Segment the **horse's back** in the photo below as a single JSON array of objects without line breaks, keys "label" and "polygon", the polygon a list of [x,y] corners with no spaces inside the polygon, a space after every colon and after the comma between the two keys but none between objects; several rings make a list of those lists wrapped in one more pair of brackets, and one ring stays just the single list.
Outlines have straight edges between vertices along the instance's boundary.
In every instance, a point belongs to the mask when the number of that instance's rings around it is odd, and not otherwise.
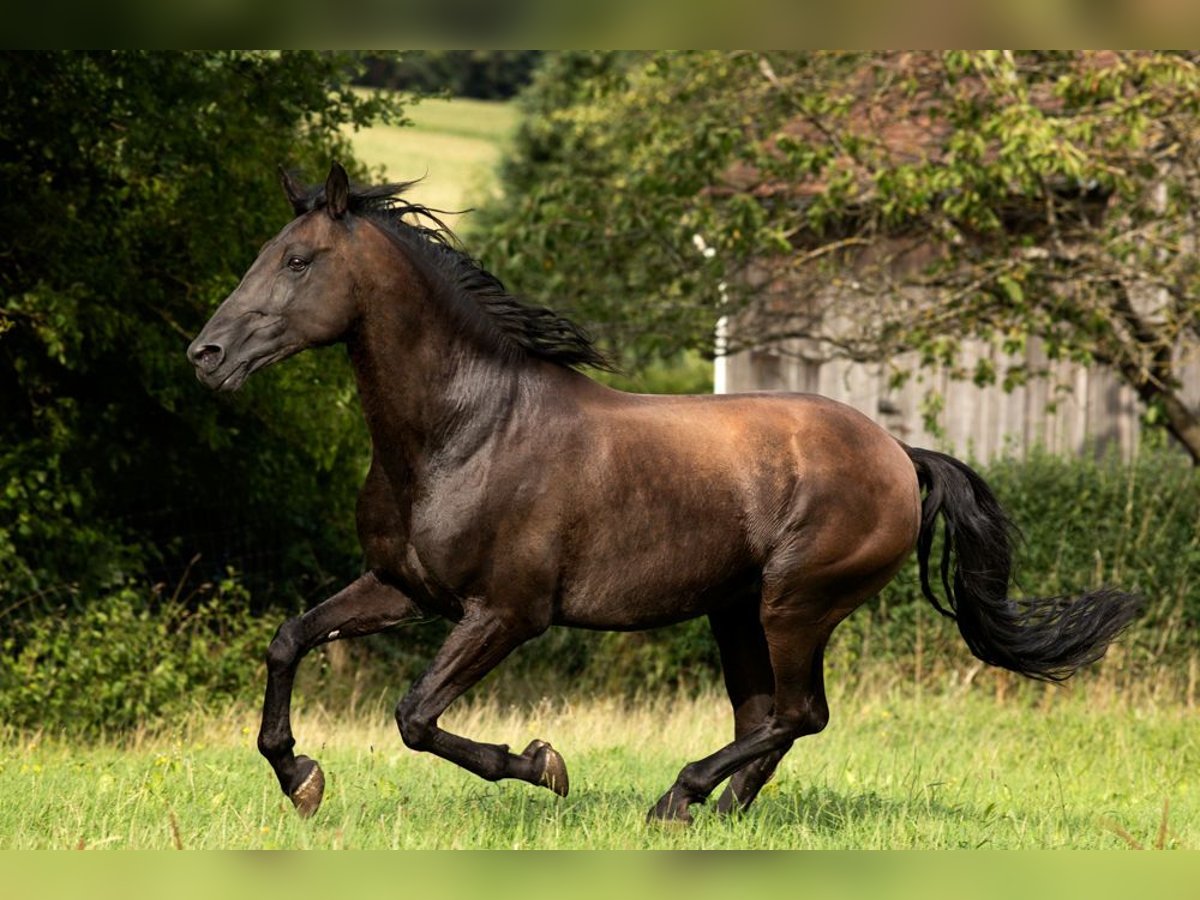
[{"label": "horse's back", "polygon": [[856,482],[878,495],[880,502],[913,503],[917,495],[916,472],[902,444],[874,421],[850,406],[813,393],[762,393],[668,396],[612,393],[608,410],[599,413],[603,429],[614,436],[615,443],[645,451],[647,445],[662,451],[667,459],[689,460],[703,471],[716,468],[739,474],[739,479],[754,481],[756,473],[769,483],[783,478],[799,486],[800,481],[821,492],[847,490],[846,481]]}]

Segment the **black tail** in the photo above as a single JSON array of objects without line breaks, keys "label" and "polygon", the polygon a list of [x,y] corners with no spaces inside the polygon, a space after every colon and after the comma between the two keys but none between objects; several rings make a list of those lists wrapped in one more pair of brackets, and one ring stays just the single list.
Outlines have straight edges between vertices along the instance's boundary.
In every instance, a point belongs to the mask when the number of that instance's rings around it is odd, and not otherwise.
[{"label": "black tail", "polygon": [[[1012,566],[1012,525],[995,497],[981,477],[963,463],[947,455],[931,451],[907,448],[925,492],[917,548],[922,591],[939,612],[956,620],[961,633],[973,654],[983,661],[1040,680],[1063,681],[1081,667],[1102,657],[1107,647],[1142,610],[1141,599],[1119,591],[1104,589],[1077,597],[1034,598],[1018,601],[1007,598]],[[939,513],[945,524],[940,567],[941,579],[949,607],[943,606],[930,586],[929,560]],[[955,557],[951,578],[951,554]]]}]

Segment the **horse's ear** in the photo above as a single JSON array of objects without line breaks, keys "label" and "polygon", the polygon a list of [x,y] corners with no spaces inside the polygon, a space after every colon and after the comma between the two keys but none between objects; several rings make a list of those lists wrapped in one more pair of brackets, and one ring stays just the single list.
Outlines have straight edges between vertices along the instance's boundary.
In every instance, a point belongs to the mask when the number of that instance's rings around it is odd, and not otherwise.
[{"label": "horse's ear", "polygon": [[294,212],[298,216],[309,210],[309,202],[304,189],[280,163],[278,169],[282,186],[285,194]]},{"label": "horse's ear", "polygon": [[336,160],[332,165],[325,186],[326,208],[330,216],[335,219],[340,219],[346,214],[349,202],[349,180],[347,172]]}]

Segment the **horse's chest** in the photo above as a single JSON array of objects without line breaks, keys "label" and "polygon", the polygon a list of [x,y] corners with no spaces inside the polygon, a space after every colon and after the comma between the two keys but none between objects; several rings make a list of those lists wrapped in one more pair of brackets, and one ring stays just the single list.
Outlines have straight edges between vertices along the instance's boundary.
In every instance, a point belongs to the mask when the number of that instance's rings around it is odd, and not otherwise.
[{"label": "horse's chest", "polygon": [[479,498],[468,490],[454,490],[449,484],[442,489],[420,493],[410,508],[400,560],[408,577],[418,582],[432,594],[458,596],[471,590],[473,578],[487,549],[483,544],[484,527],[481,522]]},{"label": "horse's chest", "polygon": [[414,600],[431,613],[454,619],[461,618],[463,601],[469,594],[469,567],[465,565],[464,545],[474,544],[471,511],[462,491],[445,490],[434,493],[414,490],[408,483],[403,491],[396,491],[381,469],[373,469],[360,499],[358,511],[359,535],[369,566],[388,571],[405,587]]},{"label": "horse's chest", "polygon": [[488,550],[485,544],[485,528],[477,512],[467,509],[460,509],[454,502],[434,505],[414,507],[406,551],[406,562],[426,580],[454,591],[469,589],[472,580]]}]

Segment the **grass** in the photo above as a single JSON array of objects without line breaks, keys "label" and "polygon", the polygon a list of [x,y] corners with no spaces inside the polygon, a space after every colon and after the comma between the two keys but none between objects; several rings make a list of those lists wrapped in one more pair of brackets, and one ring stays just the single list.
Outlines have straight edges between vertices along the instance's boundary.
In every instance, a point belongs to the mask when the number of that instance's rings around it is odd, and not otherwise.
[{"label": "grass", "polygon": [[[495,169],[500,160],[505,143],[517,124],[517,110],[509,103],[456,98],[452,99],[425,99],[405,111],[414,124],[405,127],[377,126],[356,132],[346,131],[356,155],[384,180],[405,181],[423,177],[424,181],[411,190],[409,197],[436,209],[460,210],[478,205],[496,188]],[[449,226],[457,227],[460,216],[444,217]]]},{"label": "grass", "polygon": [[730,729],[726,700],[719,695],[665,698],[634,704],[605,700],[511,708],[493,700],[466,705],[445,718],[447,726],[477,738],[521,746],[536,735],[549,740],[565,755],[572,779],[571,796],[563,800],[519,782],[486,783],[433,756],[411,753],[401,744],[386,706],[348,718],[310,704],[299,704],[298,749],[320,759],[329,780],[324,806],[312,821],[299,821],[253,748],[256,714],[248,709],[221,718],[199,715],[171,733],[79,746],[63,738],[10,735],[0,743],[0,848],[817,848],[1124,848],[1134,846],[1200,848],[1200,740],[1192,711],[1181,705],[1132,704],[1102,687],[1029,689],[1000,702],[986,690],[948,691],[940,695],[868,691],[832,697],[833,721],[824,733],[800,741],[748,815],[725,819],[703,809],[690,830],[646,826],[643,815],[685,762],[715,749]]}]

